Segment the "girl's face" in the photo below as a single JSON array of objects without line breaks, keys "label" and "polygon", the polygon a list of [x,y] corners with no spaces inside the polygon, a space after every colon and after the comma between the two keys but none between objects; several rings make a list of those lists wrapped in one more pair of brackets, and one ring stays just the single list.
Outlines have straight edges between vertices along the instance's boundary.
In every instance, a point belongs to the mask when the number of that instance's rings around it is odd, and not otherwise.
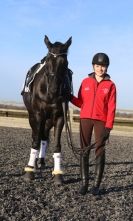
[{"label": "girl's face", "polygon": [[101,77],[106,73],[107,69],[107,67],[103,65],[94,64],[93,67],[94,71],[97,76]]}]

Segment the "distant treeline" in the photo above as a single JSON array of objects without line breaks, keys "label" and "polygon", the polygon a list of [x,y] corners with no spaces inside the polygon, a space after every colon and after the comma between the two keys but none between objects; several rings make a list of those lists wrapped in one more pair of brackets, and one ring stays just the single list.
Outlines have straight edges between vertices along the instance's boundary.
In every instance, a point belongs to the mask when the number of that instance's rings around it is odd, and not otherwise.
[{"label": "distant treeline", "polygon": [[128,113],[124,112],[126,113],[122,112],[122,113],[118,111],[117,113],[116,111],[116,117],[127,118],[133,118],[133,113]]},{"label": "distant treeline", "polygon": [[19,106],[15,105],[17,106],[13,105],[1,104],[0,103],[0,108],[5,109],[19,110],[25,110],[26,109],[25,106]]},{"label": "distant treeline", "polygon": [[[116,111],[116,116],[115,114],[116,117],[125,118],[133,118],[133,113],[129,113]],[[74,114],[78,114],[81,112],[77,109],[74,109],[73,113],[74,111]]]}]

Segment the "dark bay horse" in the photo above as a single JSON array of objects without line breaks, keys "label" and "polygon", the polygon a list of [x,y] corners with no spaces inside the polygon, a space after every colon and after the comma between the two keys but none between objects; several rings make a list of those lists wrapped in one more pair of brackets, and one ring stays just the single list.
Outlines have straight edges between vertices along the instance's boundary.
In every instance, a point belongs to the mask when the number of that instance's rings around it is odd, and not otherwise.
[{"label": "dark bay horse", "polygon": [[30,154],[30,158],[28,164],[25,168],[26,175],[30,179],[34,179],[34,175],[37,167],[42,168],[45,163],[45,154],[49,137],[49,133],[52,127],[54,127],[54,152],[53,156],[54,160],[54,169],[52,173],[54,175],[56,183],[62,183],[62,176],[63,172],[61,166],[61,142],[60,142],[62,130],[64,125],[64,121],[63,104],[65,104],[65,109],[67,112],[68,106],[69,96],[71,92],[69,85],[69,73],[67,56],[69,45],[70,47],[72,40],[72,36],[64,43],[59,42],[51,43],[48,37],[45,35],[44,41],[48,49],[48,53],[45,59],[45,64],[38,72],[35,76],[34,80],[30,86],[30,92],[26,93],[27,92],[23,93],[23,100],[26,107],[28,111],[29,117],[29,123],[32,129],[32,146]]}]

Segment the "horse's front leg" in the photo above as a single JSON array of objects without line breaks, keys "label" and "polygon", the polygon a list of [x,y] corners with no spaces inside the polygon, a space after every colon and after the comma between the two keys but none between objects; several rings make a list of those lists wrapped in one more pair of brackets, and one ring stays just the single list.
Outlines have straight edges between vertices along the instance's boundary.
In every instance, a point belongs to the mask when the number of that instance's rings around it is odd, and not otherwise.
[{"label": "horse's front leg", "polygon": [[28,176],[25,176],[29,179],[34,179],[34,176],[36,168],[36,160],[38,157],[40,147],[41,137],[41,131],[42,119],[40,113],[32,114],[34,113],[29,113],[29,122],[32,129],[32,146],[29,159],[28,164],[25,168],[26,175]]},{"label": "horse's front leg", "polygon": [[55,148],[53,156],[54,160],[54,169],[52,173],[54,176],[54,180],[56,184],[61,185],[63,182],[63,178],[62,176],[63,172],[61,166],[61,135],[64,124],[64,119],[63,117],[59,117],[56,123],[55,128],[55,137],[54,141],[55,145]]},{"label": "horse's front leg", "polygon": [[45,167],[45,161],[46,153],[49,141],[49,134],[51,127],[52,129],[53,124],[51,120],[52,119],[46,119],[45,123],[44,121],[42,121],[41,128],[41,134],[40,132],[41,138],[40,147],[39,156],[37,160],[37,167],[41,169],[44,169]]}]

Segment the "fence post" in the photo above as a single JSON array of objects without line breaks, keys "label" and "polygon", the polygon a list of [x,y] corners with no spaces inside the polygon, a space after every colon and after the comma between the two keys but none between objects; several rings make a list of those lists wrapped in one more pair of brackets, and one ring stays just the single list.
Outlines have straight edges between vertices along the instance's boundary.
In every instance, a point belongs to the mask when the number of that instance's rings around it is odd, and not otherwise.
[{"label": "fence post", "polygon": [[71,125],[73,122],[73,110],[74,109],[70,108],[70,119]]}]

